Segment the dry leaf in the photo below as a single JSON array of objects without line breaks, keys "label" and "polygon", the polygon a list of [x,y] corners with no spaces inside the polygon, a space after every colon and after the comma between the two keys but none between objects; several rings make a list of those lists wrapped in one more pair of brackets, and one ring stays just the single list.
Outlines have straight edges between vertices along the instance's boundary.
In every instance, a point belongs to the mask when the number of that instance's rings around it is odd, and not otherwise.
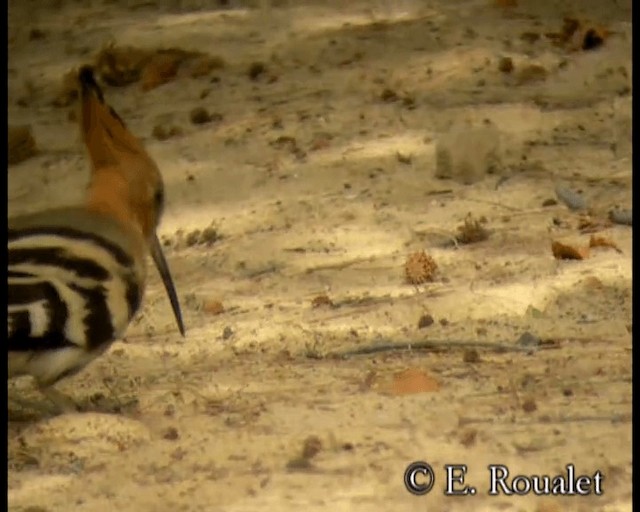
[{"label": "dry leaf", "polygon": [[575,247],[555,241],[552,244],[552,250],[553,254],[556,259],[563,259],[582,260],[588,258],[589,254],[589,247]]},{"label": "dry leaf", "polygon": [[141,75],[141,86],[143,91],[149,91],[172,80],[176,75],[179,67],[182,61],[183,57],[177,54],[166,53],[154,55],[144,68]]},{"label": "dry leaf", "polygon": [[439,391],[440,385],[436,379],[428,375],[423,371],[417,368],[410,368],[394,375],[390,387],[389,392],[395,396],[428,392]]},{"label": "dry leaf", "polygon": [[217,300],[209,300],[204,302],[202,306],[202,311],[211,315],[219,315],[225,311],[224,306],[221,301]]},{"label": "dry leaf", "polygon": [[609,219],[595,218],[588,215],[582,215],[579,219],[577,228],[579,229],[581,233],[591,233],[596,231],[600,231],[611,226],[611,222]]},{"label": "dry leaf", "polygon": [[600,237],[592,235],[589,242],[589,247],[604,247],[611,248],[615,250],[620,253],[622,253],[622,251],[614,242],[609,239],[604,237]]},{"label": "dry leaf", "polygon": [[325,294],[321,294],[313,298],[311,302],[313,308],[317,308],[325,306],[328,307],[334,307],[334,305],[330,298]]},{"label": "dry leaf", "polygon": [[195,61],[191,69],[191,75],[196,76],[203,76],[213,69],[224,66],[224,62],[218,58],[208,56],[199,52],[188,51],[176,48],[149,50],[132,47],[119,47],[112,45],[103,49],[97,56],[95,65],[97,73],[103,81],[112,86],[124,86],[142,80],[142,90],[148,91],[172,80],[176,77],[183,63]]}]

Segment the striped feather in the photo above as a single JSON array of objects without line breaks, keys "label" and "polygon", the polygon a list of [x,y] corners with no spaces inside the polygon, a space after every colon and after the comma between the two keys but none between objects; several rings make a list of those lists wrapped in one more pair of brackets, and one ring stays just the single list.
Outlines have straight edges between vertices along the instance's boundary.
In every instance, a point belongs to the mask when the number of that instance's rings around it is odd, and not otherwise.
[{"label": "striped feather", "polygon": [[[8,340],[10,375],[29,373],[41,378],[33,369],[35,355],[39,353],[37,368],[43,368],[57,380],[71,372],[92,353],[99,354],[115,339],[121,336],[140,305],[144,278],[144,251],[135,250],[135,239],[126,234],[115,221],[80,209],[64,209],[10,220],[8,250]],[[55,351],[67,347],[81,350],[65,351],[66,356],[59,358],[63,365],[55,369],[47,368],[42,359],[44,352],[53,356]],[[32,357],[10,358],[12,353],[31,353]],[[75,226],[64,225],[63,220],[75,220]]]}]

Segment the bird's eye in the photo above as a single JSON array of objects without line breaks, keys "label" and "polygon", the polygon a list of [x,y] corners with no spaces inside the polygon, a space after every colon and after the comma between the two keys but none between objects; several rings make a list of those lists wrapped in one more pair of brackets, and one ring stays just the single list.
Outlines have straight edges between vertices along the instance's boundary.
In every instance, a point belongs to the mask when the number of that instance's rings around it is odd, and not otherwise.
[{"label": "bird's eye", "polygon": [[163,210],[165,197],[164,196],[164,191],[161,187],[155,191],[153,198],[155,210],[160,214]]},{"label": "bird's eye", "polygon": [[154,194],[154,202],[156,206],[162,206],[164,203],[164,191],[161,189],[157,189]]}]

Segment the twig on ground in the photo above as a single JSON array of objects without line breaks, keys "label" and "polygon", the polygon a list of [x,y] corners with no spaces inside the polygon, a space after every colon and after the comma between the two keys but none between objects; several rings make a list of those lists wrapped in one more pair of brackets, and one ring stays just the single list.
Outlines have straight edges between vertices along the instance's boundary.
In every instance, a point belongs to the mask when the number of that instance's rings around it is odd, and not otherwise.
[{"label": "twig on ground", "polygon": [[333,358],[344,359],[355,356],[375,354],[385,352],[418,350],[435,352],[475,348],[498,353],[517,352],[532,353],[539,349],[559,348],[558,343],[544,343],[537,347],[527,347],[516,345],[515,343],[499,342],[493,343],[487,342],[445,340],[425,340],[416,342],[403,342],[399,343],[391,342],[379,343],[342,351],[330,352],[324,355],[312,351],[306,354],[308,358],[317,359]]}]

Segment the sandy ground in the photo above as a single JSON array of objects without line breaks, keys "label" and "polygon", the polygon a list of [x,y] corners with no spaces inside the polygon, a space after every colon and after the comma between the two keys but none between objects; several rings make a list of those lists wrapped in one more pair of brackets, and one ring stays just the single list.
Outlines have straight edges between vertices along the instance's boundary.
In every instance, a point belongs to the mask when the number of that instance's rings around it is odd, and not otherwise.
[{"label": "sandy ground", "polygon": [[[160,231],[183,305],[188,332],[184,340],[178,334],[158,276],[152,272],[143,310],[121,342],[79,375],[58,385],[90,412],[53,416],[27,379],[9,383],[9,395],[35,404],[34,410],[10,405],[8,498],[11,511],[416,511],[496,510],[507,511],[631,510],[631,227],[607,222],[610,208],[631,208],[631,2],[522,0],[512,8],[485,1],[274,2],[272,7],[210,2],[14,1],[9,10],[9,124],[31,126],[38,153],[9,169],[9,215],[80,201],[88,167],[70,105],[54,106],[65,72],[92,60],[107,45],[193,50],[224,59],[225,65],[196,78],[182,75],[146,92],[139,84],[105,88],[109,100],[157,158],[166,182],[168,204]],[[572,463],[579,474],[603,473],[602,497],[488,496],[488,464],[506,464],[512,474],[560,475]],[[609,31],[602,47],[582,52],[580,34],[559,46],[545,33],[560,33],[564,14]],[[403,486],[404,469],[414,460],[428,460],[436,472],[436,486],[428,496],[414,497]],[[467,482],[479,488],[474,497],[452,498],[444,495],[444,464],[468,464]],[[619,248],[595,247],[584,260],[555,260],[550,247],[554,241],[585,247],[591,235],[607,238]],[[439,267],[430,282],[406,283],[406,257],[425,250]],[[589,211],[573,211],[555,197],[558,184],[583,193]],[[489,237],[464,245],[458,228],[470,214]],[[343,352],[391,343],[405,347],[346,357]],[[211,122],[194,125],[189,114],[195,107],[207,108]],[[178,132],[164,141],[151,135],[157,125]],[[524,349],[518,339],[526,332],[540,342]]]}]

